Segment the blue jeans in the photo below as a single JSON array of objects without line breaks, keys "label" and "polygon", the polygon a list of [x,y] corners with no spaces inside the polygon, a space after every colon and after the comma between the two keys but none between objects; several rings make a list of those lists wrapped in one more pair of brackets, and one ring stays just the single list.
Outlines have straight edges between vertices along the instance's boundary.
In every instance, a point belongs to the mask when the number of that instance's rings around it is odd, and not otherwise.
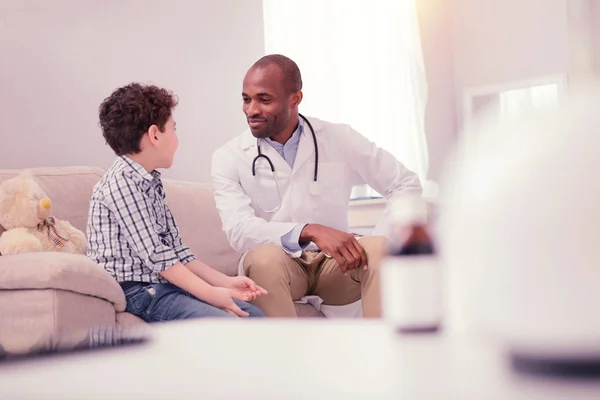
[{"label": "blue jeans", "polygon": [[[125,282],[121,283],[126,299],[126,311],[137,316],[150,323],[155,322],[197,318],[234,317],[232,315],[195,297],[186,291],[170,283],[160,284],[152,284],[137,282]],[[248,312],[250,317],[264,317],[264,313],[256,306],[250,303],[233,299],[236,304],[244,311]]]}]

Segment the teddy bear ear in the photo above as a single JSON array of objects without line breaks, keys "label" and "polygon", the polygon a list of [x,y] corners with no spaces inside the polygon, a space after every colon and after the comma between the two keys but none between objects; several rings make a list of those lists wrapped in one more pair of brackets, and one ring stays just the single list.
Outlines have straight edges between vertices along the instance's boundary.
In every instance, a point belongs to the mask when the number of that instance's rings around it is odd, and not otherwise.
[{"label": "teddy bear ear", "polygon": [[34,177],[33,172],[29,169],[23,169],[18,176],[21,178],[28,179],[33,179]]},{"label": "teddy bear ear", "polygon": [[37,186],[38,184],[37,180],[33,172],[29,169],[25,169],[20,172],[16,177],[15,182],[16,182],[20,185],[27,185],[28,188],[32,185]]}]

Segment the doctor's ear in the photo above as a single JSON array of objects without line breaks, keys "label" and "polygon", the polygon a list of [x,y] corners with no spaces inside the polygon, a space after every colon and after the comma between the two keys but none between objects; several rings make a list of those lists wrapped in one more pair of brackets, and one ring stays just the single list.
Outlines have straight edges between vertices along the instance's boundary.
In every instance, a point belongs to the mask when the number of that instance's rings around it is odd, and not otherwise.
[{"label": "doctor's ear", "polygon": [[291,103],[292,101],[292,106],[297,107],[301,102],[303,98],[303,94],[302,91],[299,91],[292,94]]}]

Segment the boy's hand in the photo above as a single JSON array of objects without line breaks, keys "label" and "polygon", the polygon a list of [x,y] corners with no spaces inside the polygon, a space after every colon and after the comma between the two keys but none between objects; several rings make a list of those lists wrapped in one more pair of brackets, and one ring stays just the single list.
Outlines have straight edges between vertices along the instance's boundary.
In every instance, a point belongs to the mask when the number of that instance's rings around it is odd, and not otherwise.
[{"label": "boy's hand", "polygon": [[[250,316],[248,313],[240,309],[233,299],[244,301],[254,297],[250,294],[257,290],[266,293],[263,288],[258,288],[251,280],[232,278],[218,272],[222,284],[227,283],[229,287],[210,286],[202,277],[197,276],[194,272],[185,265],[179,262],[159,274],[171,283],[189,292],[193,295],[205,302],[223,310],[235,316],[244,317]],[[199,264],[201,267],[206,264]],[[249,289],[243,289],[249,286]]]},{"label": "boy's hand", "polygon": [[206,300],[210,304],[238,317],[248,317],[250,314],[240,309],[238,305],[233,301],[233,298],[244,301],[244,298],[238,293],[235,290],[221,287],[213,287],[212,290]]},{"label": "boy's hand", "polygon": [[251,301],[263,294],[269,293],[263,288],[255,284],[250,278],[243,276],[235,276],[230,278],[225,282],[225,287],[233,291],[238,293],[239,297],[233,296],[236,298],[245,301]]}]

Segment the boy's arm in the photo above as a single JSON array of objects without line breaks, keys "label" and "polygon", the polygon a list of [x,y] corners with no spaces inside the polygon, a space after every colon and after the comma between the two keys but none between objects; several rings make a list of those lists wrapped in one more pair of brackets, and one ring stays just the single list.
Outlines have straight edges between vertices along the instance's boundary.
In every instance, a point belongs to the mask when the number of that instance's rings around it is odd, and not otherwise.
[{"label": "boy's arm", "polygon": [[184,265],[189,269],[196,275],[205,281],[215,286],[220,287],[230,287],[229,283],[230,277],[212,268],[203,262],[197,259],[195,259]]},{"label": "boy's arm", "polygon": [[159,275],[174,285],[177,286],[204,301],[210,303],[213,292],[215,288],[205,281],[196,275],[180,262],[177,262],[163,271],[159,272]]}]

